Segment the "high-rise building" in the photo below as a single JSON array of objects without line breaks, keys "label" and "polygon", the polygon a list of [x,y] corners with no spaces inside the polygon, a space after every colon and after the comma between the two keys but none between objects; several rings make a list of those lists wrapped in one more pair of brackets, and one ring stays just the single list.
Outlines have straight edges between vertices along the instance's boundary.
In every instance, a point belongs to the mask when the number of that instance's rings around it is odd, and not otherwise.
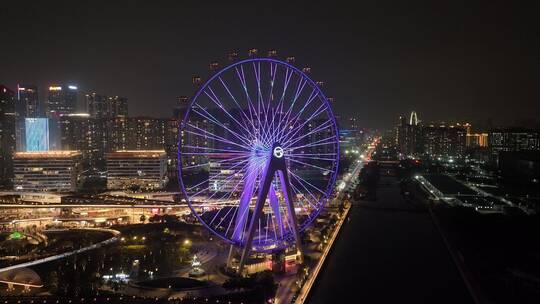
[{"label": "high-rise building", "polygon": [[467,135],[466,144],[467,148],[487,148],[488,146],[488,133],[470,133],[468,134]]},{"label": "high-rise building", "polygon": [[86,98],[86,102],[90,116],[94,118],[106,118],[123,117],[127,117],[128,113],[128,107],[127,98],[116,96],[106,96],[95,93],[90,93],[85,95]]},{"label": "high-rise building", "polygon": [[46,105],[46,113],[47,117],[53,118],[57,118],[61,115],[66,114],[72,114],[76,112],[77,107],[78,91],[78,87],[73,85],[59,86],[61,85],[54,85],[49,87],[49,94],[48,99]]},{"label": "high-rise building", "polygon": [[399,152],[405,155],[416,155],[422,152],[422,127],[418,123],[416,112],[412,111],[410,116],[408,122],[405,116],[400,116],[399,119],[398,124],[396,127],[395,138],[397,147]]},{"label": "high-rise building", "polygon": [[0,84],[0,184],[4,184],[8,182],[12,176],[13,170],[12,156],[15,150],[16,143],[15,130],[16,124],[15,101],[14,92],[8,88]]},{"label": "high-rise building", "polygon": [[107,133],[105,132],[104,119],[92,118],[89,114],[83,113],[61,115],[59,119],[59,123],[61,131],[61,145],[63,150],[76,150],[81,152],[82,156],[83,168],[96,168],[103,169],[105,165],[104,154],[108,149]]},{"label": "high-rise building", "polygon": [[112,152],[106,154],[107,166],[107,188],[112,189],[126,189],[135,185],[144,189],[159,189],[164,187],[167,181],[166,170],[166,153],[162,150],[128,150]]},{"label": "high-rise building", "polygon": [[116,117],[127,117],[128,115],[128,102],[127,98],[123,97],[115,96],[109,96],[107,100],[109,115],[109,117],[113,118]]},{"label": "high-rise building", "polygon": [[38,94],[38,90],[37,86],[33,85],[25,84],[19,84],[17,90],[17,98],[21,106],[23,112],[19,116],[24,118],[28,117],[29,118],[33,118],[40,117],[39,106]]},{"label": "high-rise building", "polygon": [[26,118],[25,121],[24,151],[29,152],[34,152],[54,150],[61,150],[60,131],[56,120],[45,118]]},{"label": "high-rise building", "polygon": [[163,149],[165,142],[166,121],[167,120],[147,117],[130,117],[128,120],[128,148],[136,150],[148,150]]},{"label": "high-rise building", "polygon": [[189,98],[186,96],[179,96],[177,100],[177,105],[174,107],[173,112],[173,117],[179,119],[179,121],[182,121],[189,105]]},{"label": "high-rise building", "polygon": [[94,92],[93,93],[89,93],[85,95],[88,112],[89,116],[95,118],[107,118],[109,117],[107,101],[107,96],[101,95]]},{"label": "high-rise building", "polygon": [[106,121],[107,130],[108,146],[107,152],[110,152],[120,150],[128,150],[130,146],[130,138],[129,134],[128,125],[129,118],[125,117],[115,117],[117,118],[112,118]]},{"label": "high-rise building", "polygon": [[491,130],[488,134],[488,143],[491,160],[497,163],[498,159],[499,153],[505,151],[509,152],[530,151],[536,151],[540,150],[540,130],[519,128],[509,128],[505,129],[497,129]]},{"label": "high-rise building", "polygon": [[443,124],[439,125],[430,124],[432,125],[424,126],[422,130],[423,138],[424,153],[434,156],[455,157],[459,158],[464,156],[466,143],[466,128],[462,126],[446,125]]},{"label": "high-rise building", "polygon": [[51,191],[68,192],[76,190],[81,172],[81,154],[77,151],[46,151],[44,152],[16,152],[14,155],[14,189],[17,191]]},{"label": "high-rise building", "polygon": [[178,153],[178,145],[180,137],[180,129],[179,120],[175,118],[171,118],[166,121],[165,146],[165,151],[167,155],[167,174],[169,178],[177,177]]}]

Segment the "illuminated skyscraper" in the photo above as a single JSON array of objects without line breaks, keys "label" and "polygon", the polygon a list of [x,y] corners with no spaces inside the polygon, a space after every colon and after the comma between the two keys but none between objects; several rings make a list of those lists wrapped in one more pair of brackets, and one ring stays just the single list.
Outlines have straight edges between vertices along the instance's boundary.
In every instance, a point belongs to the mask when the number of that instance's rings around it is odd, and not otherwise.
[{"label": "illuminated skyscraper", "polygon": [[13,170],[12,161],[12,156],[15,149],[15,121],[16,117],[15,108],[15,99],[14,92],[8,88],[0,84],[0,184],[3,184],[11,178]]},{"label": "illuminated skyscraper", "polygon": [[184,118],[184,116],[189,105],[189,98],[186,96],[179,96],[177,100],[177,104],[175,108],[174,106],[173,113],[173,117],[179,119],[181,122]]},{"label": "illuminated skyscraper", "polygon": [[501,152],[540,151],[540,130],[519,128],[508,128],[506,129],[494,129],[489,132],[488,137],[488,145],[492,161],[497,162]]},{"label": "illuminated skyscraper", "polygon": [[405,155],[417,155],[423,150],[422,143],[422,127],[418,123],[416,112],[412,111],[408,120],[407,120],[405,116],[400,116],[399,119],[395,134],[396,138],[396,142],[399,152]]},{"label": "illuminated skyscraper", "polygon": [[82,152],[82,163],[84,168],[104,168],[104,154],[107,148],[107,137],[106,128],[102,119],[91,118],[87,113],[77,113],[75,114],[68,114],[60,116],[59,121],[61,132],[61,145],[63,150],[76,150]]},{"label": "illuminated skyscraper", "polygon": [[423,140],[424,152],[432,156],[438,156],[463,157],[465,152],[466,142],[466,128],[458,125],[433,125],[424,126],[422,131],[423,133]]},{"label": "illuminated skyscraper", "polygon": [[25,149],[27,152],[48,151],[50,146],[49,137],[49,118],[25,118]]},{"label": "illuminated skyscraper", "polygon": [[88,112],[92,118],[96,118],[100,119],[103,118],[126,117],[128,114],[128,109],[127,98],[116,96],[106,96],[98,94],[94,92],[85,95],[86,99],[86,103],[88,108]]},{"label": "illuminated skyscraper", "polygon": [[94,92],[85,95],[86,101],[87,106],[89,115],[94,118],[103,118],[108,117],[107,96],[103,96]]},{"label": "illuminated skyscraper", "polygon": [[110,96],[107,98],[107,102],[109,117],[113,118],[116,117],[127,117],[128,115],[128,102],[127,98],[116,96]]},{"label": "illuminated skyscraper", "polygon": [[165,151],[167,155],[167,169],[168,167],[167,175],[171,178],[177,176],[178,152],[178,145],[180,137],[179,123],[180,121],[176,118],[171,118],[166,121],[165,140]]},{"label": "illuminated skyscraper", "polygon": [[20,113],[20,117],[25,118],[27,117],[32,118],[39,117],[40,115],[39,111],[38,90],[37,86],[33,85],[23,84],[19,84],[17,91],[17,98],[24,112],[25,113]]},{"label": "illuminated skyscraper", "polygon": [[73,85],[62,86],[54,85],[49,87],[49,92],[48,99],[46,105],[46,116],[52,118],[56,118],[63,114],[71,114],[76,112],[77,105],[78,91],[78,87]]}]

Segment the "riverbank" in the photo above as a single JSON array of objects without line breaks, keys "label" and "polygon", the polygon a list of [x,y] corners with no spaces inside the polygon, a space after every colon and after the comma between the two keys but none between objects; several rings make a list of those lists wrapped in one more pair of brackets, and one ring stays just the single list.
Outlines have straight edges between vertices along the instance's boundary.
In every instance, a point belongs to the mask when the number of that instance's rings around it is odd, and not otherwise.
[{"label": "riverbank", "polygon": [[319,274],[325,263],[327,257],[331,251],[335,241],[339,235],[343,224],[344,224],[348,217],[350,209],[352,208],[352,204],[347,204],[344,209],[343,213],[338,222],[327,245],[324,249],[318,261],[311,274],[302,287],[296,300],[294,304],[302,304],[306,302],[309,297],[311,290],[315,283]]}]

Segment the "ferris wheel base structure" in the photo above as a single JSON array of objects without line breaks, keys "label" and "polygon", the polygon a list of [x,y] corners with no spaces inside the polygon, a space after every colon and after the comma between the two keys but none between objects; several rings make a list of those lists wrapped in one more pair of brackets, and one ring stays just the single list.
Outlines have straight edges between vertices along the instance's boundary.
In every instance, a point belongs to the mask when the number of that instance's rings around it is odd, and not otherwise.
[{"label": "ferris wheel base structure", "polygon": [[[334,188],[339,165],[339,131],[329,101],[315,82],[303,71],[286,62],[271,58],[251,58],[235,62],[214,73],[197,91],[190,102],[182,122],[183,142],[179,142],[178,163],[180,188],[194,215],[209,231],[231,245],[228,262],[229,268],[234,247],[241,253],[237,271],[242,275],[251,252],[274,252],[295,248],[297,253],[297,260],[303,261],[300,235],[317,217],[330,197]],[[196,203],[202,201],[212,202],[210,207]]]},{"label": "ferris wheel base structure", "polygon": [[[263,208],[270,191],[276,173],[278,174],[286,205],[290,223],[291,223],[295,241],[296,249],[299,254],[300,260],[302,263],[303,257],[299,228],[294,209],[292,191],[287,171],[286,160],[284,156],[282,147],[276,142],[272,148],[270,157],[267,165],[264,171],[260,189],[258,194],[253,213],[249,226],[247,239],[244,248],[243,248],[238,270],[239,275],[243,273],[243,268],[250,253],[255,233],[256,224],[263,213]],[[270,205],[277,204],[276,200],[270,199]],[[277,206],[271,206],[273,209]]]}]

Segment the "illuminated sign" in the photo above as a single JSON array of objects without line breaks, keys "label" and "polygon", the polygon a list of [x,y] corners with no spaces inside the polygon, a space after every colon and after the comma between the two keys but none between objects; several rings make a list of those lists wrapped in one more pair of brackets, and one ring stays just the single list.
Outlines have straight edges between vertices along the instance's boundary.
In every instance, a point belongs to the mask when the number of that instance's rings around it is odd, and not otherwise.
[{"label": "illuminated sign", "polygon": [[59,86],[50,86],[49,89],[51,91],[59,91],[63,89]]},{"label": "illuminated sign", "polygon": [[69,85],[68,88],[72,90],[77,90],[78,88],[78,87],[73,85]]},{"label": "illuminated sign", "polygon": [[273,151],[273,155],[277,158],[279,158],[283,157],[284,152],[282,147],[278,146],[276,147],[275,147]]}]

